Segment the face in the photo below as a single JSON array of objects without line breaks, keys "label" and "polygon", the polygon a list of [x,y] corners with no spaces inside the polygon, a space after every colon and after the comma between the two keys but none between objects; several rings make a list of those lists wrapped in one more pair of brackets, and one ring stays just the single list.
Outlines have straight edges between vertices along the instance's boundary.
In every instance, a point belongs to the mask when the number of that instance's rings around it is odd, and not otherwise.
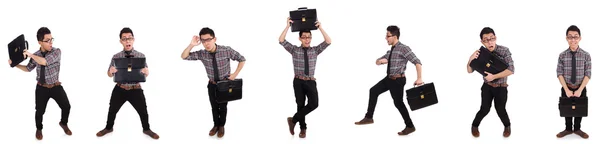
[{"label": "face", "polygon": [[570,47],[573,48],[577,48],[579,46],[579,42],[581,39],[581,38],[578,32],[574,31],[568,31],[567,36],[566,38],[568,42]]},{"label": "face", "polygon": [[130,33],[123,33],[121,36],[120,42],[123,46],[125,51],[131,51],[133,48],[133,44],[135,39],[134,38],[132,34]]},{"label": "face", "polygon": [[50,51],[52,48],[53,41],[54,39],[51,34],[45,34],[43,39],[41,40],[43,41],[38,41],[39,45],[40,43],[41,48],[45,50],[46,51]]},{"label": "face", "polygon": [[484,34],[482,38],[481,42],[486,48],[490,49],[494,49],[496,45],[496,36],[492,33],[487,33],[489,34]]},{"label": "face", "polygon": [[305,47],[309,47],[312,39],[312,35],[309,33],[304,32],[299,39],[302,43],[302,46]]},{"label": "face", "polygon": [[396,40],[398,40],[397,36],[393,36],[389,31],[387,31],[386,36],[386,40],[388,44],[389,45],[393,45]]},{"label": "face", "polygon": [[212,51],[215,47],[216,38],[212,36],[209,34],[205,34],[200,36],[200,41],[203,45],[205,49],[205,50]]}]

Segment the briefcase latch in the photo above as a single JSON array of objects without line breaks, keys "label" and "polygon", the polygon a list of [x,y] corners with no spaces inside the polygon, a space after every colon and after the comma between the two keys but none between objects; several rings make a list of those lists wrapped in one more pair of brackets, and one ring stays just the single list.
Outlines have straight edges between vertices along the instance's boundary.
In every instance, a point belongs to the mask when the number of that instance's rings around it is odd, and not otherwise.
[{"label": "briefcase latch", "polygon": [[232,93],[232,88],[229,88],[229,93]]},{"label": "briefcase latch", "polygon": [[130,63],[128,66],[128,70],[126,71],[131,72],[132,71],[132,67]]},{"label": "briefcase latch", "polygon": [[490,67],[490,65],[492,64],[488,63],[487,62],[486,67]]},{"label": "briefcase latch", "polygon": [[306,18],[304,17],[302,17],[302,22],[305,22],[306,20]]},{"label": "briefcase latch", "polygon": [[576,108],[576,106],[573,105],[572,108],[574,111]]},{"label": "briefcase latch", "polygon": [[422,93],[420,97],[422,99],[424,99],[424,95]]},{"label": "briefcase latch", "polygon": [[16,47],[18,48],[15,48],[15,52],[17,52],[20,47]]}]

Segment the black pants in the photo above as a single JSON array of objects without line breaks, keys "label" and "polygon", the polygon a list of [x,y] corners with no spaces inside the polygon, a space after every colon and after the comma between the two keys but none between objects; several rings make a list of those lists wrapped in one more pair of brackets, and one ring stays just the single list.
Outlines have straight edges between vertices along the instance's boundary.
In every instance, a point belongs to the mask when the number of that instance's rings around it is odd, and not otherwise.
[{"label": "black pants", "polygon": [[214,124],[214,127],[224,126],[226,122],[227,110],[227,106],[228,102],[222,103],[218,103],[216,99],[217,85],[209,82],[209,84],[207,85],[209,96],[209,100],[211,105],[212,111],[213,120]]},{"label": "black pants", "polygon": [[66,125],[68,122],[70,111],[71,106],[66,93],[61,85],[50,88],[48,88],[37,85],[35,93],[36,112],[35,114],[36,128],[39,130],[43,129],[43,123],[42,125],[43,118],[47,105],[48,102],[50,98],[54,99],[62,111],[61,114],[61,119],[60,123]]},{"label": "black pants", "polygon": [[507,87],[493,87],[485,83],[484,83],[481,88],[481,104],[480,109],[476,115],[476,116],[472,124],[473,127],[478,127],[480,124],[482,120],[489,112],[491,108],[492,102],[493,100],[496,111],[502,122],[505,127],[509,127],[511,125],[509,117],[506,110],[507,96],[508,90],[507,92]]},{"label": "black pants", "polygon": [[126,90],[116,85],[113,90],[112,93],[109,105],[108,117],[107,124],[105,128],[111,130],[113,129],[115,118],[116,120],[116,115],[125,102],[128,101],[134,108],[137,112],[140,117],[142,125],[144,131],[146,130],[150,130],[148,114],[147,109],[146,100],[142,89],[136,89]]},{"label": "black pants", "polygon": [[378,98],[381,94],[389,90],[393,100],[395,106],[399,111],[403,118],[406,127],[413,128],[414,126],[409,114],[408,110],[403,101],[404,87],[406,83],[406,78],[404,77],[393,80],[388,77],[385,77],[376,84],[370,89],[369,96],[369,101],[368,108],[367,112],[365,116],[367,118],[373,118],[374,113]]},{"label": "black pants", "polygon": [[[318,95],[317,84],[315,80],[304,80],[296,78],[295,77],[293,81],[293,85],[296,101],[297,107],[297,111],[295,115],[293,117],[293,121],[295,122],[299,122],[300,124],[300,128],[303,129],[307,129],[307,127],[305,117],[311,112],[315,110],[318,106],[319,101],[318,100]],[[308,104],[304,105],[307,100]]]},{"label": "black pants", "polygon": [[[582,117],[574,117],[576,118],[570,117],[565,117],[565,123],[566,127],[565,130],[570,131],[575,131],[580,130],[581,126]],[[587,90],[588,89],[584,88],[581,93],[580,97],[587,97]],[[567,97],[566,93],[562,87],[561,88],[561,97]],[[578,89],[574,89],[569,88],[569,89],[574,92]],[[573,124],[573,119],[575,119],[575,124]],[[573,128],[574,125],[574,130]]]}]

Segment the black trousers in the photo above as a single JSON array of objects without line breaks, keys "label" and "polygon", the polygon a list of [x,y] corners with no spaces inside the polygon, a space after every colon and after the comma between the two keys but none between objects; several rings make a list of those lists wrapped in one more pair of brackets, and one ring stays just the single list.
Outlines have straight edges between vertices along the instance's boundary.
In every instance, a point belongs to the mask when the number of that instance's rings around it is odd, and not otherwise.
[{"label": "black trousers", "polygon": [[227,110],[227,108],[228,102],[222,103],[218,103],[216,99],[217,95],[216,96],[217,90],[217,85],[209,82],[207,86],[208,90],[210,105],[211,103],[212,112],[214,127],[224,126],[226,122]]},{"label": "black trousers", "polygon": [[113,129],[115,119],[118,112],[125,102],[129,101],[129,102],[134,108],[137,112],[140,117],[142,126],[144,131],[146,130],[150,130],[149,121],[145,96],[142,89],[135,89],[127,90],[123,89],[117,85],[115,85],[114,89],[113,89],[109,105],[107,124],[105,128],[111,130]]},{"label": "black trousers", "polygon": [[381,80],[370,89],[369,96],[369,101],[368,108],[367,112],[365,116],[367,118],[373,118],[374,113],[378,98],[381,94],[389,90],[394,102],[395,107],[396,107],[402,116],[406,127],[413,128],[414,126],[409,114],[408,110],[403,101],[404,87],[406,83],[406,78],[404,77],[393,80],[387,76]]},{"label": "black trousers", "polygon": [[61,114],[61,119],[60,123],[66,125],[68,122],[71,106],[66,93],[61,85],[50,88],[43,87],[39,85],[37,85],[35,93],[36,112],[35,114],[36,128],[39,130],[43,129],[43,123],[42,125],[43,118],[47,105],[48,102],[50,98],[54,99],[62,111]]},{"label": "black trousers", "polygon": [[[582,117],[574,117],[576,118],[570,117],[565,117],[565,126],[566,124],[565,130],[570,131],[575,131],[580,130],[581,126]],[[580,97],[587,97],[587,88],[584,88],[581,93]],[[561,88],[561,97],[567,97],[566,93],[562,87]],[[569,89],[574,92],[578,89],[574,89],[569,88]],[[575,123],[573,123],[573,119],[575,119]],[[574,130],[573,128],[574,125]]]},{"label": "black trousers", "polygon": [[472,124],[473,127],[478,127],[483,119],[489,112],[491,109],[492,102],[493,100],[496,111],[502,122],[505,127],[509,127],[511,125],[509,117],[506,110],[507,96],[508,90],[507,92],[507,87],[493,87],[485,83],[484,83],[481,88],[481,103],[480,110],[478,111]]},{"label": "black trousers", "polygon": [[[294,115],[293,118],[293,122],[299,122],[300,124],[300,128],[303,129],[307,129],[306,121],[305,118],[309,113],[313,111],[317,108],[319,103],[318,99],[318,95],[317,84],[315,80],[304,80],[296,78],[295,77],[293,81],[293,85],[296,101],[297,107],[297,111]],[[304,103],[308,100],[308,104]]]}]

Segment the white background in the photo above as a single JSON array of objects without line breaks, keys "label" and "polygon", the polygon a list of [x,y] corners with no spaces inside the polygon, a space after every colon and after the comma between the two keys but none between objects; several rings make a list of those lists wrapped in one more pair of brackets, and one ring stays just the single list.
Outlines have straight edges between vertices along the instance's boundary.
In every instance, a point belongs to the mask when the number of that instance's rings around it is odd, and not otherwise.
[{"label": "white background", "polygon": [[[69,124],[74,134],[66,137],[59,126],[60,108],[50,99],[44,118],[44,139],[39,142],[35,139],[34,103],[35,73],[25,73],[6,64],[0,71],[1,86],[0,115],[0,143],[229,143],[346,143],[350,142],[371,143],[437,143],[452,142],[475,143],[513,143],[531,140],[542,143],[592,143],[600,133],[595,105],[596,85],[593,77],[588,86],[590,116],[583,119],[582,129],[592,136],[586,141],[574,134],[558,140],[554,135],[564,129],[564,118],[559,117],[557,106],[560,87],[555,71],[558,54],[568,47],[564,34],[569,25],[576,24],[582,31],[581,47],[591,53],[595,64],[600,35],[596,14],[600,12],[592,1],[452,1],[319,1],[315,0],[295,1],[210,1],[206,0],[157,2],[139,1],[2,1],[0,5],[0,43],[6,44],[20,34],[24,34],[33,49],[37,49],[35,34],[39,27],[46,26],[50,28],[55,39],[54,46],[63,49],[60,78],[69,97],[72,107]],[[375,125],[355,126],[353,122],[360,120],[366,112],[369,88],[385,76],[385,66],[375,66],[375,59],[383,55],[389,48],[384,38],[387,25],[398,25],[401,30],[400,42],[410,46],[423,63],[423,81],[435,83],[440,104],[410,113],[418,131],[407,137],[395,134],[404,128],[404,124],[387,91],[380,96],[375,115]],[[334,42],[319,57],[316,73],[319,92],[319,107],[307,116],[308,131],[306,140],[289,134],[285,118],[294,114],[296,108],[292,86],[293,70],[291,56],[276,41],[285,26],[289,11],[304,6],[317,9],[323,27]],[[181,60],[180,54],[202,27],[207,26],[215,30],[218,44],[231,46],[245,56],[248,61],[238,77],[244,79],[244,99],[229,103],[225,138],[220,139],[206,135],[213,124],[206,89],[206,73],[201,63]],[[517,71],[509,79],[509,92],[507,108],[512,124],[512,137],[502,138],[503,127],[493,107],[480,126],[481,138],[473,138],[470,133],[471,123],[480,105],[481,76],[477,73],[467,74],[465,68],[468,57],[480,46],[479,31],[488,25],[496,31],[498,44],[510,47]],[[111,56],[122,49],[117,36],[122,27],[131,27],[136,38],[134,48],[148,56],[150,72],[147,83],[143,84],[145,91],[152,130],[161,136],[161,140],[153,140],[143,134],[138,115],[130,104],[125,104],[118,114],[112,134],[99,139],[94,134],[105,126],[109,100],[114,83],[105,75]],[[416,77],[414,66],[410,65],[407,70],[407,83],[413,83]],[[299,44],[298,34],[289,32],[287,38],[292,44]],[[313,30],[313,46],[323,41],[321,34]],[[8,54],[2,54],[0,59],[8,60]],[[237,63],[231,63],[234,70]],[[204,48],[200,46],[193,51]]]}]

